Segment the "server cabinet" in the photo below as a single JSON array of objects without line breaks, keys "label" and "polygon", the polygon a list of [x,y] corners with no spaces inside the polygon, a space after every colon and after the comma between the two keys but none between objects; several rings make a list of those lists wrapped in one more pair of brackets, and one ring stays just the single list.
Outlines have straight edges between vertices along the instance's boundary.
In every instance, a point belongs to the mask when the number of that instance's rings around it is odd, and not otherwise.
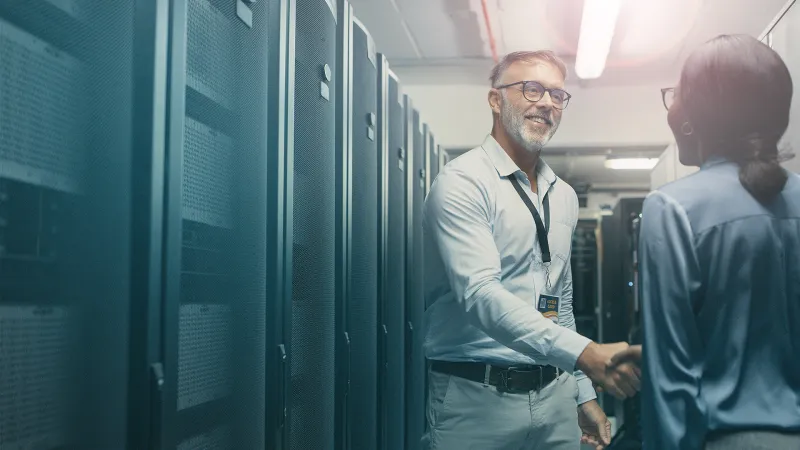
[{"label": "server cabinet", "polygon": [[443,149],[440,145],[439,147],[440,161],[439,172],[450,160],[450,156],[445,149]]},{"label": "server cabinet", "polygon": [[[630,338],[629,333],[632,326],[631,307],[634,298],[633,261],[631,257],[633,251],[632,220],[641,213],[644,198],[624,198],[619,200],[611,215],[602,216],[601,225],[601,283],[599,309],[599,341],[605,343],[624,341],[628,342]],[[608,415],[614,415],[616,402],[609,394],[604,394],[604,407]]]},{"label": "server cabinet", "polygon": [[354,17],[352,29],[352,86],[358,87],[352,90],[351,139],[352,144],[351,177],[352,202],[351,207],[349,291],[346,318],[347,337],[350,341],[349,352],[349,379],[347,421],[350,436],[347,448],[354,450],[374,450],[377,444],[378,344],[378,327],[379,219],[379,186],[380,179],[378,133],[378,62],[373,40],[365,26]]},{"label": "server cabinet", "polygon": [[293,142],[287,152],[287,227],[287,238],[292,245],[286,261],[291,269],[291,282],[287,289],[287,317],[285,341],[288,353],[289,378],[287,387],[288,415],[287,431],[289,448],[300,450],[321,450],[333,448],[335,437],[334,427],[336,382],[335,348],[336,336],[337,256],[337,206],[341,203],[342,187],[337,181],[337,136],[336,125],[337,105],[340,100],[333,74],[338,74],[336,45],[337,5],[331,0],[293,1],[295,10],[291,18],[295,28],[289,31],[295,47],[290,47],[291,83],[293,80]]},{"label": "server cabinet", "polygon": [[379,437],[380,449],[404,449],[405,415],[404,373],[406,328],[405,313],[405,252],[406,215],[405,208],[407,157],[404,136],[404,124],[405,116],[399,82],[396,76],[384,64],[385,73],[382,78],[386,92],[381,94],[385,102],[383,109],[386,119],[384,148],[385,172],[384,194],[385,212],[383,227],[385,231],[385,244],[382,258],[381,301],[379,314],[381,338],[380,342],[382,366],[380,392],[381,431]]},{"label": "server cabinet", "polygon": [[407,146],[410,156],[409,164],[412,169],[407,175],[408,190],[406,200],[408,229],[406,239],[407,246],[406,271],[407,276],[406,307],[408,338],[406,342],[406,429],[407,449],[412,450],[420,447],[426,424],[425,409],[426,387],[426,362],[423,352],[424,329],[423,324],[425,307],[424,292],[423,242],[422,217],[425,195],[425,156],[420,127],[420,112],[413,108],[411,100],[405,96]]},{"label": "server cabinet", "polygon": [[152,430],[145,418],[152,398],[148,389],[148,365],[157,362],[157,328],[160,261],[161,197],[157,189],[163,181],[163,134],[157,124],[164,108],[154,98],[166,78],[166,68],[157,51],[165,49],[158,39],[167,20],[155,1],[113,2],[6,0],[0,2],[0,449],[77,449],[146,448]]},{"label": "server cabinet", "polygon": [[599,276],[598,269],[598,252],[597,235],[598,223],[596,219],[580,219],[577,224],[572,240],[571,266],[573,279],[573,310],[577,331],[582,335],[594,341],[598,341],[598,324],[597,316]]},{"label": "server cabinet", "polygon": [[279,29],[275,24],[280,10],[279,2],[261,2],[247,5],[221,0],[173,1],[171,7],[171,68],[168,127],[169,136],[166,201],[167,231],[165,242],[165,393],[164,448],[184,450],[203,448],[224,449],[261,448],[265,447],[266,401],[266,363],[268,332],[267,309],[268,152],[278,150],[270,145],[269,87],[270,83],[270,45],[277,45]]},{"label": "server cabinet", "polygon": [[427,124],[424,124],[423,129],[426,148],[427,169],[426,192],[430,190],[430,188],[439,172],[440,163],[439,148],[436,143],[434,135]]}]

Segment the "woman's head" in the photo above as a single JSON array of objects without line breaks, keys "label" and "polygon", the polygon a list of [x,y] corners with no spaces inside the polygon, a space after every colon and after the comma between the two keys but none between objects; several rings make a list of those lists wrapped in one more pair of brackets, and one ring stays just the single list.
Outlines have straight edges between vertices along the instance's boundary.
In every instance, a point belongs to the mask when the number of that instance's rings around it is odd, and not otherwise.
[{"label": "woman's head", "polygon": [[706,43],[692,53],[684,64],[679,84],[675,92],[674,103],[669,107],[668,121],[678,143],[681,162],[688,165],[699,165],[711,156],[720,156],[740,164],[740,181],[759,201],[768,202],[783,189],[787,176],[779,163],[777,146],[788,125],[793,86],[788,69],[778,54],[755,38],[745,35],[722,35]]}]

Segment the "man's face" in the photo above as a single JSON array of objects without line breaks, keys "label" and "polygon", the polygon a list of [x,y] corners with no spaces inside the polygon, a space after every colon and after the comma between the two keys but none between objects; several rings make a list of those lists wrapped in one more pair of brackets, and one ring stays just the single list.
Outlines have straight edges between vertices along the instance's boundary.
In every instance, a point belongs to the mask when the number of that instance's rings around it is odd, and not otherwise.
[{"label": "man's face", "polygon": [[[560,123],[562,111],[554,107],[549,93],[545,93],[538,102],[532,102],[525,98],[522,91],[522,85],[517,85],[500,90],[499,101],[499,113],[501,123],[508,135],[529,152],[538,153],[549,141],[556,131]],[[564,89],[564,79],[560,71],[554,65],[544,62],[536,61],[532,62],[518,62],[509,67],[504,75],[501,85],[509,84],[521,81],[536,81],[546,88]]]}]

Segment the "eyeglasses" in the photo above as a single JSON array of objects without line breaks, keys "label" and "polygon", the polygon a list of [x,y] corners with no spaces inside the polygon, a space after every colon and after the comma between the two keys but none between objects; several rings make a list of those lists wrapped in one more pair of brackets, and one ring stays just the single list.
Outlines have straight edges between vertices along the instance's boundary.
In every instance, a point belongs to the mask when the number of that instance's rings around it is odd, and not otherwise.
[{"label": "eyeglasses", "polygon": [[668,110],[668,112],[674,101],[675,92],[675,88],[671,87],[669,88],[662,88],[661,90],[662,96],[662,100],[665,107]]},{"label": "eyeglasses", "polygon": [[521,90],[525,98],[529,101],[534,103],[540,101],[543,97],[545,93],[549,94],[553,104],[556,109],[562,110],[566,108],[572,95],[561,89],[556,89],[546,88],[536,81],[520,81],[517,82],[497,87],[496,89],[501,89],[521,85]]}]

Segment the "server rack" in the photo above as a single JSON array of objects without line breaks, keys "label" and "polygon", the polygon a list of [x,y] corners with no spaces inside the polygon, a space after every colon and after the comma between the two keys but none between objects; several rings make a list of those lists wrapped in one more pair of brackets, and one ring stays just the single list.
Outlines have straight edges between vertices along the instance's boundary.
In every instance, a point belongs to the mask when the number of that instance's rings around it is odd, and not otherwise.
[{"label": "server rack", "polygon": [[388,201],[389,131],[389,65],[385,56],[379,53],[377,57],[378,65],[378,87],[377,91],[378,105],[377,123],[378,127],[378,172],[379,176],[378,189],[379,215],[377,223],[379,239],[378,299],[378,362],[379,366],[378,393],[377,401],[378,433],[376,444],[377,449],[385,449],[388,409],[387,396],[388,389],[387,352],[387,339],[388,331],[384,323],[388,273],[387,268],[388,257],[387,253],[388,241],[387,227],[388,223]]},{"label": "server rack", "polygon": [[[638,394],[622,401],[618,408],[617,420],[618,430],[609,446],[609,450],[641,450],[642,446],[640,403],[642,397]],[[633,281],[633,294],[632,303],[628,305],[630,308],[629,315],[631,319],[631,327],[629,333],[629,342],[633,345],[642,343],[641,326],[641,289],[639,273],[639,234],[641,219],[641,214],[633,216],[629,223],[631,250],[626,256],[630,263],[628,275]]]},{"label": "server rack", "polygon": [[427,176],[426,181],[426,192],[428,192],[436,177],[438,175],[440,162],[439,149],[434,136],[428,125],[426,123],[423,127],[424,136],[426,148],[426,172]]},{"label": "server rack", "polygon": [[223,449],[254,448],[266,446],[266,362],[270,327],[267,323],[268,222],[275,219],[268,213],[268,154],[276,132],[268,129],[270,110],[270,72],[270,57],[280,41],[280,2],[245,4],[216,0],[194,0],[190,2],[173,1],[171,6],[169,103],[166,202],[164,339],[165,373],[164,448],[182,450],[203,447]]},{"label": "server rack", "polygon": [[582,219],[579,220],[572,239],[571,263],[573,279],[573,309],[577,330],[580,334],[594,341],[598,340],[597,308],[598,304],[598,273],[597,269],[598,259],[597,231],[598,223],[596,219]]},{"label": "server rack", "polygon": [[327,0],[294,1],[290,16],[289,83],[294,82],[292,111],[293,127],[288,139],[286,158],[286,241],[292,243],[285,255],[289,281],[284,291],[287,306],[284,338],[287,354],[289,377],[286,388],[288,417],[285,431],[289,449],[332,449],[335,440],[336,388],[336,343],[337,265],[340,261],[339,226],[342,189],[340,176],[332,168],[340,167],[341,143],[337,141],[337,105],[341,98],[333,78],[338,72],[336,37],[337,17],[337,4]]},{"label": "server rack", "polygon": [[6,0],[0,6],[0,295],[0,448],[71,448],[94,449],[119,448],[137,444],[143,449],[157,433],[146,418],[151,406],[159,403],[148,391],[148,368],[160,362],[158,328],[159,306],[161,195],[158,190],[163,180],[163,134],[158,122],[164,111],[156,97],[166,78],[165,60],[159,56],[167,18],[159,1],[123,2],[61,2]]},{"label": "server rack", "polygon": [[352,248],[351,236],[352,224],[351,206],[352,194],[351,183],[353,142],[351,133],[352,119],[353,97],[351,88],[353,79],[353,21],[352,8],[347,0],[334,0],[337,8],[333,9],[337,17],[336,38],[336,72],[333,77],[339,99],[336,105],[335,127],[336,131],[336,163],[335,170],[336,184],[341,190],[335,195],[336,233],[336,253],[335,282],[336,289],[335,316],[335,374],[336,388],[334,402],[336,410],[334,418],[335,449],[348,449],[350,437],[349,421],[350,395],[349,386],[351,365],[350,360],[351,342],[349,332],[350,323],[349,316],[350,269]]},{"label": "server rack", "polygon": [[367,29],[357,18],[353,17],[352,34],[352,85],[359,88],[352,90],[352,120],[350,129],[352,144],[352,174],[350,185],[352,192],[351,212],[350,249],[349,293],[346,317],[347,327],[347,339],[350,343],[348,355],[350,367],[348,381],[347,427],[350,437],[344,448],[355,450],[373,450],[377,444],[378,345],[378,284],[380,247],[379,222],[379,189],[380,185],[378,127],[378,61],[374,43]]},{"label": "server rack", "polygon": [[[631,220],[641,213],[644,198],[621,198],[610,215],[602,216],[600,227],[601,249],[601,283],[599,309],[599,342],[609,343],[629,340],[629,334],[632,324],[630,313],[633,299],[632,259],[628,257],[633,253],[633,241],[631,235]],[[618,415],[617,410],[620,405],[610,394],[603,394],[603,405],[608,415]]]},{"label": "server rack", "polygon": [[406,136],[410,159],[409,164],[412,168],[407,175],[408,196],[406,201],[408,217],[406,272],[407,276],[406,309],[408,335],[406,343],[406,436],[408,449],[417,449],[420,445],[426,422],[425,413],[426,383],[427,379],[425,358],[423,352],[423,323],[425,307],[424,292],[424,264],[422,233],[422,217],[425,195],[425,159],[424,146],[420,129],[420,112],[414,108],[411,100],[407,95],[404,100],[406,111]]},{"label": "server rack", "polygon": [[387,92],[383,96],[386,101],[384,110],[386,119],[385,184],[386,192],[383,196],[385,203],[385,238],[383,278],[381,285],[382,303],[380,309],[382,368],[381,379],[381,449],[404,449],[405,417],[404,371],[406,327],[405,312],[405,253],[406,213],[405,209],[406,181],[405,173],[410,169],[407,165],[408,156],[404,144],[404,121],[405,116],[400,85],[396,75],[387,69],[384,80]]},{"label": "server rack", "polygon": [[439,145],[440,163],[439,168],[441,172],[441,170],[450,160],[450,156],[448,152],[443,148]]}]

